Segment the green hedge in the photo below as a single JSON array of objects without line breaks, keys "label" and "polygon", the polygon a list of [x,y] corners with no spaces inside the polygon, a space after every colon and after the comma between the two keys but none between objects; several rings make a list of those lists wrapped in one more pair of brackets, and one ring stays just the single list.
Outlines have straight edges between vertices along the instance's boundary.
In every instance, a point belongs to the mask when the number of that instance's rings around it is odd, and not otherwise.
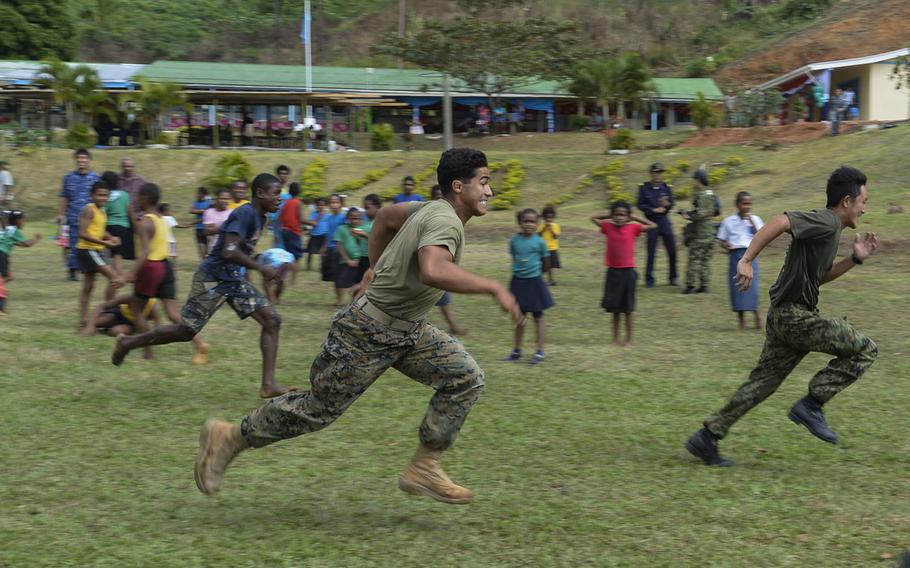
[{"label": "green hedge", "polygon": [[313,201],[317,198],[326,197],[327,193],[325,189],[326,181],[327,163],[324,158],[316,158],[305,167],[301,174],[301,199]]}]

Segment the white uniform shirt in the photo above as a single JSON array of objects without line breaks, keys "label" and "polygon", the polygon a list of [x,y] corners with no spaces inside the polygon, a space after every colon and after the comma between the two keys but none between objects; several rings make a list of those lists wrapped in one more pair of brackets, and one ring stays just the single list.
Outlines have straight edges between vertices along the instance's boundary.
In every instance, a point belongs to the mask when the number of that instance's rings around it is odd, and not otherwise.
[{"label": "white uniform shirt", "polygon": [[728,241],[732,249],[747,248],[751,242],[754,235],[763,225],[763,221],[755,214],[750,215],[751,220],[741,218],[737,213],[728,217],[723,220],[717,234],[717,238],[723,241]]}]

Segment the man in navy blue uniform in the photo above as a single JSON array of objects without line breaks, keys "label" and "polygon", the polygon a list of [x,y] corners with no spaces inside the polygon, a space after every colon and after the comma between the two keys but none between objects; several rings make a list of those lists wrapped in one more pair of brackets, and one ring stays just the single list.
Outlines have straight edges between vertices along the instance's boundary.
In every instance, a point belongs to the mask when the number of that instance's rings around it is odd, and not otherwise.
[{"label": "man in navy blue uniform", "polygon": [[665,170],[662,164],[656,162],[650,166],[651,180],[640,185],[638,194],[637,205],[647,219],[657,224],[657,230],[647,231],[647,248],[646,287],[653,287],[655,283],[653,272],[658,238],[662,239],[668,254],[669,264],[669,284],[677,286],[677,277],[676,246],[672,224],[668,215],[674,204],[674,200],[671,186],[662,181],[662,174]]}]

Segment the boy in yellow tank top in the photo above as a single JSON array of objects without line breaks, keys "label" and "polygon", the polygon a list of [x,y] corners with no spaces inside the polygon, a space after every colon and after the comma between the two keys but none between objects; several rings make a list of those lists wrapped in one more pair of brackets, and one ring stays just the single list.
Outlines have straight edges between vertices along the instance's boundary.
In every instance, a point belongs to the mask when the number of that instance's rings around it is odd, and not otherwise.
[{"label": "boy in yellow tank top", "polygon": [[[126,276],[126,280],[134,283],[134,294],[129,303],[131,311],[136,314],[135,332],[141,334],[149,330],[147,319],[143,314],[147,305],[156,298],[161,300],[165,312],[170,321],[175,324],[180,324],[181,318],[176,303],[176,283],[173,266],[168,259],[169,253],[168,227],[157,211],[157,206],[160,199],[160,189],[153,183],[145,183],[139,188],[138,204],[143,214],[135,227],[137,242],[137,260],[131,272]],[[197,336],[192,339],[196,352],[192,360],[193,364],[205,364],[207,360],[208,345]],[[151,356],[150,350],[146,349],[146,355]]]},{"label": "boy in yellow tank top", "polygon": [[104,254],[106,248],[118,246],[121,240],[106,231],[107,218],[104,207],[108,199],[108,189],[104,182],[98,181],[93,184],[91,191],[91,202],[83,208],[80,216],[76,258],[80,270],[84,275],[79,303],[80,313],[80,329],[85,325],[89,305],[94,285],[96,273],[102,273],[110,282],[108,295],[113,296],[113,290],[122,286],[123,281],[107,263]]}]

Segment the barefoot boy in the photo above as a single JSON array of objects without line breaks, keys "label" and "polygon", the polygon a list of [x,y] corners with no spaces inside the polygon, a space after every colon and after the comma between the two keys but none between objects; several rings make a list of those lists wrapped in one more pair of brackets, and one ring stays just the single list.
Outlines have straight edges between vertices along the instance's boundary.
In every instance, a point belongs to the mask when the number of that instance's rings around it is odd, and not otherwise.
[{"label": "barefoot boy", "polygon": [[[241,319],[252,316],[262,327],[260,343],[263,361],[260,396],[267,399],[284,393],[290,389],[275,383],[274,378],[279,336],[280,318],[272,305],[245,278],[243,268],[260,271],[267,279],[278,278],[277,270],[266,265],[261,266],[250,257],[261,235],[267,213],[276,210],[279,202],[279,187],[277,178],[269,174],[261,174],[252,182],[253,201],[236,208],[221,228],[214,247],[195,273],[189,297],[180,314],[179,323],[160,327],[139,335],[118,337],[112,356],[112,363],[119,366],[130,350],[140,347],[193,340],[216,311],[227,301]],[[151,196],[150,189],[144,198],[150,208]]]},{"label": "barefoot boy", "polygon": [[84,275],[79,304],[80,312],[80,328],[85,325],[96,273],[101,273],[109,280],[111,293],[122,285],[122,280],[107,263],[104,256],[105,248],[118,246],[121,240],[106,231],[107,217],[104,208],[109,194],[106,184],[102,181],[98,181],[93,184],[90,196],[91,202],[84,207],[80,215],[78,241],[76,248],[76,260],[80,270]]}]

